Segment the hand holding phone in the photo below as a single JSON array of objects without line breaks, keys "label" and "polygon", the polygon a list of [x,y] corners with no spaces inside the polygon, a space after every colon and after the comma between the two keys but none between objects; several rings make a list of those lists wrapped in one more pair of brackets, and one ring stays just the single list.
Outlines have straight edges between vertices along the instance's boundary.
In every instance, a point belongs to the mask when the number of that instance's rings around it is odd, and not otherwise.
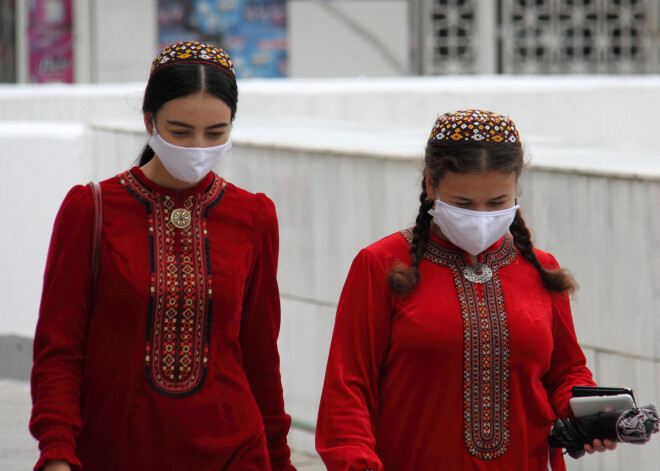
[{"label": "hand holding phone", "polygon": [[619,388],[592,386],[575,386],[572,391],[574,397],[569,400],[570,406],[575,416],[578,417],[596,414],[608,410],[625,410],[637,407],[636,406],[632,389],[628,388]]}]

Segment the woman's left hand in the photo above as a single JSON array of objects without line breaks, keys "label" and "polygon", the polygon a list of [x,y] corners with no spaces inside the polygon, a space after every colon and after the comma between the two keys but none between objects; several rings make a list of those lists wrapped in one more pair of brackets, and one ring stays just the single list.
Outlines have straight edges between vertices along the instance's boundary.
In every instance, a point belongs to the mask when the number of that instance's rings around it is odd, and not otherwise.
[{"label": "woman's left hand", "polygon": [[[607,439],[602,441],[599,439],[595,439],[592,444],[593,446],[586,444],[584,446],[585,451],[590,454],[592,454],[595,452],[603,452],[607,450],[613,450],[617,448],[617,443]],[[611,407],[605,407],[604,412],[613,410]]]},{"label": "woman's left hand", "polygon": [[592,454],[597,451],[598,452],[603,452],[607,450],[613,450],[617,448],[617,443],[607,439],[602,441],[596,438],[593,442],[592,446],[585,444],[584,448],[587,453]]}]

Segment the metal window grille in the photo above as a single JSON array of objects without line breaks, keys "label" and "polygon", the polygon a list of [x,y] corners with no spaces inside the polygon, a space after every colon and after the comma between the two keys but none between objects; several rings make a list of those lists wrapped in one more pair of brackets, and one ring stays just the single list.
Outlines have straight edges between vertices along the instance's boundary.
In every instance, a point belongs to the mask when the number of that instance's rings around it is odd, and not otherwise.
[{"label": "metal window grille", "polygon": [[509,73],[514,74],[629,73],[660,73],[660,1],[656,0],[417,0],[420,20],[421,74]]},{"label": "metal window grille", "polygon": [[431,26],[433,37],[432,49],[433,59],[433,71],[437,73],[468,73],[475,72],[476,66],[475,36],[476,26],[474,0],[434,0],[431,6]]},{"label": "metal window grille", "polygon": [[651,39],[654,35],[651,11],[651,6],[656,0],[502,0],[500,30],[503,73],[644,73],[658,68],[657,56],[652,58]]},{"label": "metal window grille", "polygon": [[421,33],[421,73],[430,74],[466,74],[492,71],[496,51],[493,39],[495,33],[493,21],[496,3],[491,0],[419,0],[411,4],[422,3],[417,7],[422,23],[418,29]]}]

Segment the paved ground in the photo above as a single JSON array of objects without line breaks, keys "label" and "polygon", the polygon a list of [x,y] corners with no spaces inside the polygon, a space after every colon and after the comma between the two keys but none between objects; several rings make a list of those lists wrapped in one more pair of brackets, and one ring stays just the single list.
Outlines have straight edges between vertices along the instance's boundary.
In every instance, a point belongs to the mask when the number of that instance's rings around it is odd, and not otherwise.
[{"label": "paved ground", "polygon": [[[38,453],[36,441],[31,437],[28,431],[28,425],[31,403],[28,383],[12,380],[0,380],[0,471],[30,471],[36,460]],[[293,463],[299,471],[321,471],[325,469],[318,457],[300,452],[294,450],[292,458]]]}]

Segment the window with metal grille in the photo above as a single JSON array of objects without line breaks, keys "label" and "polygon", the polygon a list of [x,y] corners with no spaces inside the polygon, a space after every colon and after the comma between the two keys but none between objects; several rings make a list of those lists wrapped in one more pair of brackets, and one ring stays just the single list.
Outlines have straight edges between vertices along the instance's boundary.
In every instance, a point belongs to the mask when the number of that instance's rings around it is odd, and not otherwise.
[{"label": "window with metal grille", "polygon": [[660,73],[660,1],[656,0],[419,0],[422,24],[419,29],[422,33],[422,74],[483,73],[538,74],[570,73]]},{"label": "window with metal grille", "polygon": [[432,46],[433,64],[433,70],[437,73],[455,74],[460,73],[471,73],[476,72],[476,61],[478,46],[475,40],[477,36],[476,13],[476,2],[472,0],[434,0],[431,9],[431,29],[433,36]]}]

